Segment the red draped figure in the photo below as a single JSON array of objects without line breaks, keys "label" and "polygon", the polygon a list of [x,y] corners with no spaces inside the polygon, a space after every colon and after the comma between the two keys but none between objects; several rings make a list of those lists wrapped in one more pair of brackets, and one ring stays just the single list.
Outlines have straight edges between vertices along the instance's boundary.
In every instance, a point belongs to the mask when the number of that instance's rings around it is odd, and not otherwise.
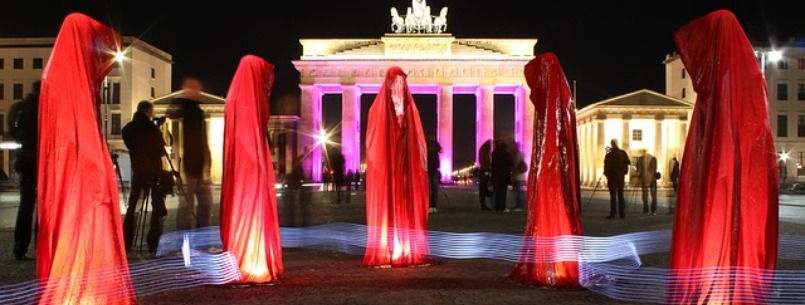
[{"label": "red draped figure", "polygon": [[220,227],[224,250],[233,253],[237,260],[242,274],[241,283],[255,283],[260,284],[276,282],[283,277],[283,273],[275,188],[275,179],[267,133],[270,95],[274,77],[273,65],[256,56],[248,55],[243,57],[232,82],[226,99],[223,160],[223,181],[222,185]]},{"label": "red draped figure", "polygon": [[368,241],[363,264],[371,266],[410,266],[430,263],[427,236],[428,195],[427,157],[425,140],[418,110],[410,93],[406,81],[407,75],[398,67],[393,67],[388,70],[382,87],[370,109],[368,116],[366,140],[366,200]]},{"label": "red draped figure", "polygon": [[674,225],[670,267],[675,278],[669,284],[669,304],[761,304],[770,302],[771,282],[751,278],[747,272],[740,272],[736,278],[715,280],[715,272],[703,273],[700,268],[711,268],[727,276],[731,267],[740,267],[752,270],[773,270],[776,266],[778,227],[778,176],[777,159],[771,130],[766,86],[752,47],[735,16],[730,12],[721,10],[707,15],[684,26],[673,35],[681,57],[698,95],[687,139],[682,165],[676,217]]},{"label": "red draped figure", "polygon": [[554,287],[580,287],[577,261],[552,261],[559,248],[533,243],[538,239],[572,235],[583,235],[579,211],[580,203],[579,167],[575,112],[575,106],[569,86],[562,68],[556,56],[552,53],[545,53],[530,61],[524,68],[525,78],[531,90],[530,98],[535,107],[534,136],[527,191],[528,217],[523,247],[519,263],[509,277],[524,284]]},{"label": "red draped figure", "polygon": [[130,278],[124,246],[116,175],[104,136],[99,127],[100,88],[104,78],[113,67],[115,52],[120,50],[122,41],[120,36],[110,28],[84,15],[75,13],[67,16],[57,37],[48,64],[43,72],[39,111],[38,200],[37,277],[45,283],[39,304],[137,304]]}]

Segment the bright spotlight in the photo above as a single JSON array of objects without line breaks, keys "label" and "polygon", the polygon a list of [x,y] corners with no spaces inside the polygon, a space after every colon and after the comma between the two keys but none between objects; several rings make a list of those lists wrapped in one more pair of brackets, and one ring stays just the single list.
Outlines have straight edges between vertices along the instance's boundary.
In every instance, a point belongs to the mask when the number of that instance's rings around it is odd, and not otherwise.
[{"label": "bright spotlight", "polygon": [[328,135],[324,129],[320,130],[318,135],[316,136],[318,145],[319,144],[327,144],[329,140],[328,137]]},{"label": "bright spotlight", "polygon": [[776,50],[775,51],[771,51],[767,53],[767,57],[768,61],[773,62],[777,62],[783,59],[783,55],[782,51]]},{"label": "bright spotlight", "polygon": [[122,63],[126,57],[125,56],[125,52],[123,51],[116,51],[114,54],[114,60],[119,63]]},{"label": "bright spotlight", "polygon": [[790,158],[789,153],[787,152],[783,152],[779,154],[780,161],[787,162]]}]

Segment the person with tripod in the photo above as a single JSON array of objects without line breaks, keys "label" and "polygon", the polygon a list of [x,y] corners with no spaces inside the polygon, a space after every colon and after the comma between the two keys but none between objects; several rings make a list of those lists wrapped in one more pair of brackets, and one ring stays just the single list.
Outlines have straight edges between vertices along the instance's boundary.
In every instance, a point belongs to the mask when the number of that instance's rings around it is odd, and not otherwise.
[{"label": "person with tripod", "polygon": [[626,152],[620,149],[616,139],[611,139],[611,146],[606,155],[604,161],[604,174],[607,178],[610,197],[610,212],[606,219],[613,219],[617,216],[622,219],[625,218],[625,201],[624,194],[625,180],[624,176],[628,174],[628,168],[631,163]]},{"label": "person with tripod", "polygon": [[33,85],[33,91],[23,99],[13,105],[9,111],[9,127],[12,137],[22,146],[16,153],[16,160],[14,164],[14,169],[20,176],[20,204],[17,214],[14,238],[15,242],[13,252],[17,261],[31,260],[26,255],[31,241],[32,229],[34,218],[34,212],[37,199],[37,190],[38,156],[38,116],[39,94],[41,82],[37,80]]},{"label": "person with tripod", "polygon": [[122,137],[126,146],[130,151],[132,172],[131,183],[131,193],[123,225],[124,233],[124,240],[126,249],[132,249],[139,221],[135,225],[135,215],[137,211],[138,201],[143,197],[140,217],[145,217],[147,213],[147,201],[150,194],[152,211],[147,239],[148,248],[151,253],[156,251],[162,231],[164,217],[168,214],[164,203],[165,195],[162,187],[170,181],[165,177],[162,165],[162,157],[165,156],[163,136],[158,126],[158,120],[153,120],[153,105],[147,101],[141,101],[138,106],[131,122],[124,126],[122,130]]}]

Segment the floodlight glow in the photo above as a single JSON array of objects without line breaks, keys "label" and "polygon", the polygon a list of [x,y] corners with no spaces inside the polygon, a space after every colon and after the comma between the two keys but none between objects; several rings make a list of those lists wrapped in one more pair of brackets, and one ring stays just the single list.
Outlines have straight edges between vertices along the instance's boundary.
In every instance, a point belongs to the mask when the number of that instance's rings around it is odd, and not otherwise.
[{"label": "floodlight glow", "polygon": [[119,63],[122,63],[125,59],[126,58],[125,53],[124,51],[116,51],[114,54],[114,60]]},{"label": "floodlight glow", "polygon": [[783,152],[779,154],[779,157],[780,161],[787,162],[790,158],[790,157],[788,152]]},{"label": "floodlight glow", "polygon": [[5,150],[14,150],[19,149],[23,146],[19,143],[13,142],[3,142],[1,143],[0,144],[0,149]]},{"label": "floodlight glow", "polygon": [[782,51],[776,50],[775,51],[771,51],[767,53],[767,57],[768,61],[772,62],[776,62],[781,60],[783,59],[783,55]]}]

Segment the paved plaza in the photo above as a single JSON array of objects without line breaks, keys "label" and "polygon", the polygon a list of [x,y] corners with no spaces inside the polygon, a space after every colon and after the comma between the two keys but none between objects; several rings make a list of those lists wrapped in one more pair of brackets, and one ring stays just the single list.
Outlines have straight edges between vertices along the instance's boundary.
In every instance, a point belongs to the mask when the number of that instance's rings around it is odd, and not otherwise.
[{"label": "paved plaza", "polygon": [[[305,249],[283,249],[283,260],[286,279],[274,286],[260,286],[241,288],[210,286],[171,291],[139,298],[141,304],[409,304],[621,304],[625,303],[585,290],[558,290],[523,286],[505,278],[515,265],[510,262],[484,259],[458,260],[441,259],[436,266],[417,268],[377,269],[360,266],[362,257],[336,252]],[[463,187],[449,187],[441,193],[440,211],[429,216],[429,229],[456,232],[494,232],[512,234],[523,234],[526,220],[526,212],[492,212],[480,210],[475,190]],[[661,191],[659,216],[643,216],[639,192],[627,191],[629,212],[624,220],[604,219],[608,212],[608,194],[605,189],[597,189],[591,201],[592,190],[583,191],[582,205],[584,233],[589,236],[609,236],[630,232],[672,229],[674,217],[666,214],[668,198]],[[312,192],[313,201],[302,206],[279,199],[279,213],[282,227],[310,226],[328,223],[343,222],[363,224],[365,220],[363,191],[356,191],[350,204],[335,205],[331,201],[334,193]],[[34,261],[18,262],[12,258],[13,228],[17,192],[0,193],[0,250],[0,285],[18,283],[34,279]],[[781,234],[805,235],[805,196],[781,195]],[[641,257],[644,266],[667,267],[667,253]],[[168,197],[169,215],[166,221],[166,231],[175,231],[175,216],[176,198]],[[800,262],[780,261],[780,269],[805,269]],[[145,259],[136,250],[129,253],[132,261]]]}]

